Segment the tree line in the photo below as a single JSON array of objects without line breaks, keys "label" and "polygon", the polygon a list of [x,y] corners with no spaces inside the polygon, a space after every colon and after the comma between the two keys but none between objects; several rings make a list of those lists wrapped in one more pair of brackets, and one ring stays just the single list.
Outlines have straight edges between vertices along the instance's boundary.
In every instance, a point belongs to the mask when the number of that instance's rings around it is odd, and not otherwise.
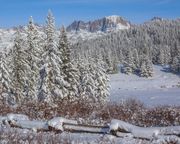
[{"label": "tree line", "polygon": [[81,100],[91,103],[95,105],[98,103],[100,105],[106,102],[109,95],[109,81],[108,76],[106,72],[104,63],[98,58],[97,59],[90,57],[87,59],[76,59],[72,54],[72,50],[70,46],[64,26],[60,29],[60,33],[58,39],[56,36],[57,32],[55,28],[55,20],[53,15],[51,11],[49,11],[47,16],[46,23],[44,30],[45,35],[40,33],[37,28],[33,21],[31,16],[26,31],[26,36],[22,35],[21,29],[17,29],[13,47],[8,53],[5,48],[2,53],[0,51],[0,101],[6,104],[12,104],[10,105],[21,104],[27,102],[46,102],[52,104],[60,101],[77,102]]},{"label": "tree line", "polygon": [[118,72],[119,64],[121,64],[121,69],[124,73],[129,74],[133,73],[143,77],[152,77],[154,73],[153,68],[153,64],[161,65],[167,68],[171,71],[176,73],[180,73],[180,19],[175,20],[171,20],[153,19],[152,21],[144,23],[145,24],[131,26],[131,28],[126,30],[122,30],[108,34],[104,36],[93,39],[78,42],[72,46],[74,49],[74,56],[78,58],[79,57],[87,57],[91,56],[97,58],[95,57],[100,57],[104,61],[108,68],[107,71],[109,73],[114,73]]}]

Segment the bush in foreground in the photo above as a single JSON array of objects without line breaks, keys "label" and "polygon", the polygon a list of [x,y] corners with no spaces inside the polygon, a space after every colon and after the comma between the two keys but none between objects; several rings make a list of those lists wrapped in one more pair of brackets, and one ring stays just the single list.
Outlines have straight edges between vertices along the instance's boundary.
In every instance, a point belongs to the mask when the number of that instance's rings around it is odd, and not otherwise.
[{"label": "bush in foreground", "polygon": [[82,123],[91,124],[104,124],[110,122],[111,119],[117,119],[121,120],[140,126],[165,126],[180,125],[180,107],[173,107],[165,106],[153,108],[149,108],[145,107],[142,103],[138,101],[133,99],[130,99],[125,102],[119,104],[115,104],[109,103],[105,105],[102,107],[96,107],[87,103],[83,101],[79,101],[75,103],[65,102],[57,102],[56,105],[50,105],[47,103],[28,103],[15,107],[10,107],[7,105],[0,105],[0,115],[5,115],[8,113],[18,113],[27,115],[32,119],[51,119],[51,118],[59,116],[78,120],[82,119],[81,120]]}]

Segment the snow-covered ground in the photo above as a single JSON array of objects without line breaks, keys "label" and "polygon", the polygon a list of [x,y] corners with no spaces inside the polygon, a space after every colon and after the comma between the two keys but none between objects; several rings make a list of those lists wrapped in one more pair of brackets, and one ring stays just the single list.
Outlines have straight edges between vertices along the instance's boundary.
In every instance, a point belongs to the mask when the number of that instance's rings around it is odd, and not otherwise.
[{"label": "snow-covered ground", "polygon": [[110,75],[110,83],[111,87],[110,94],[110,101],[115,102],[120,102],[126,99],[133,98],[134,98],[143,102],[146,106],[150,106],[169,105],[175,105],[180,106],[180,87],[177,86],[180,85],[180,75],[176,75],[172,73],[163,71],[163,68],[160,66],[154,66],[154,76],[151,78],[144,78],[134,75],[128,75],[121,73]]}]

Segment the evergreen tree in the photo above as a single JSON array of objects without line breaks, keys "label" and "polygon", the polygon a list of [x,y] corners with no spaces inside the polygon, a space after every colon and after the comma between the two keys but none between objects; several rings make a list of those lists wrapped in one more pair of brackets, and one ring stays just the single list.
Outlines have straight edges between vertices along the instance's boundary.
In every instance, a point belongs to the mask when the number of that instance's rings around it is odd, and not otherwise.
[{"label": "evergreen tree", "polygon": [[95,75],[95,83],[94,83],[96,87],[96,91],[95,98],[96,96],[95,102],[98,102],[99,104],[103,104],[108,100],[109,92],[109,80],[108,75],[107,75],[102,62],[103,61],[99,60],[96,63],[96,65],[94,65],[95,74],[92,75]]},{"label": "evergreen tree", "polygon": [[106,69],[107,73],[112,74],[113,72],[113,65],[112,58],[110,52],[108,52],[106,57],[104,59],[106,60],[104,60],[106,64]]},{"label": "evergreen tree", "polygon": [[124,57],[122,51],[122,50],[123,49],[119,48],[119,60],[122,65],[124,61]]},{"label": "evergreen tree", "polygon": [[8,65],[7,60],[6,54],[2,52],[0,52],[0,101],[4,103],[7,103],[8,98],[10,90],[10,82],[11,84],[10,78],[10,74]]},{"label": "evergreen tree", "polygon": [[164,52],[164,61],[165,65],[169,65],[171,61],[171,57],[170,48],[169,46],[165,46],[164,49],[165,49]]},{"label": "evergreen tree", "polygon": [[16,35],[16,37],[14,43],[12,59],[13,65],[11,77],[12,84],[11,82],[11,88],[15,97],[16,102],[21,103],[24,99],[24,95],[26,91],[27,85],[27,71],[29,71],[29,69],[27,63],[28,63],[26,59],[27,54],[26,53],[23,47],[23,40],[22,38],[19,30],[17,30]]},{"label": "evergreen tree", "polygon": [[149,59],[148,56],[144,56],[144,57],[141,62],[140,69],[140,76],[143,77],[148,77],[146,78],[151,77],[153,76],[153,67],[152,63]]},{"label": "evergreen tree", "polygon": [[146,67],[148,76],[146,77],[152,77],[153,75],[153,66],[152,62],[148,57],[147,60]]},{"label": "evergreen tree", "polygon": [[62,80],[60,66],[61,60],[59,56],[61,54],[59,54],[60,52],[55,41],[55,23],[53,15],[51,11],[49,11],[46,23],[47,23],[46,30],[46,44],[44,48],[43,57],[42,55],[43,61],[43,65],[40,72],[40,91],[38,96],[40,101],[52,102],[62,98],[63,97],[63,93],[61,91],[61,82]]},{"label": "evergreen tree", "polygon": [[159,54],[158,58],[159,56],[158,62],[159,64],[164,65],[164,51],[165,50],[161,49],[160,49]]},{"label": "evergreen tree", "polygon": [[[112,69],[113,67],[112,73],[114,73],[114,74],[119,72],[119,63],[121,62],[119,62],[117,54],[113,54],[113,57],[111,58],[112,60]],[[115,52],[114,51],[114,53],[115,53]]]},{"label": "evergreen tree", "polygon": [[94,78],[94,74],[95,74],[94,70],[89,62],[86,62],[86,60],[81,60],[78,62],[79,76],[79,91],[80,99],[82,99],[87,102],[90,103],[94,103],[95,101],[95,92],[96,88]]},{"label": "evergreen tree", "polygon": [[172,54],[172,62],[170,66],[171,66],[172,71],[176,72],[180,72],[180,47],[179,42],[176,42],[175,45],[175,49],[173,50],[171,56]]},{"label": "evergreen tree", "polygon": [[102,61],[99,60],[101,59],[93,60],[90,58],[87,63],[85,60],[84,60],[78,64],[78,68],[80,72],[79,90],[81,98],[92,105],[97,106],[97,104],[103,105],[106,101],[107,102],[109,94],[109,81],[107,73],[106,75],[106,70]]},{"label": "evergreen tree", "polygon": [[134,49],[133,52],[133,62],[135,67],[134,68],[133,67],[134,71],[138,71],[140,66],[140,62],[138,53],[137,49]]},{"label": "evergreen tree", "polygon": [[171,66],[172,71],[176,72],[180,72],[180,56],[176,56],[175,58],[174,56]]},{"label": "evergreen tree", "polygon": [[135,66],[133,62],[133,57],[130,49],[128,49],[127,54],[126,61],[125,59],[123,70],[124,73],[129,74],[133,73],[133,69]]},{"label": "evergreen tree", "polygon": [[28,56],[27,59],[29,68],[30,68],[28,72],[28,78],[27,82],[28,84],[28,88],[27,99],[30,100],[37,100],[37,96],[38,82],[39,72],[40,54],[40,49],[41,49],[39,44],[40,40],[38,31],[37,31],[36,27],[33,22],[33,18],[31,16],[28,24],[27,37],[27,52]]},{"label": "evergreen tree", "polygon": [[75,98],[79,96],[77,95],[78,91],[78,78],[79,80],[78,74],[79,76],[78,71],[71,59],[71,53],[68,41],[66,32],[64,27],[62,27],[61,30],[59,41],[59,47],[61,54],[61,58],[62,62],[61,69],[64,80],[66,85],[65,86],[68,90],[68,100],[74,101]]}]

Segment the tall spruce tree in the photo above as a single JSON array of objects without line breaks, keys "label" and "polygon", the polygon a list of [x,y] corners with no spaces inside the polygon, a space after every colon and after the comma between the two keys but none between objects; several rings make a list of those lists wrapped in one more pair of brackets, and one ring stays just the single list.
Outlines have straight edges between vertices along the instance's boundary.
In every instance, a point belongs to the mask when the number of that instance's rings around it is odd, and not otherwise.
[{"label": "tall spruce tree", "polygon": [[80,60],[78,64],[79,74],[79,90],[80,98],[84,100],[88,103],[92,103],[90,104],[97,102],[96,97],[96,89],[97,89],[95,84],[96,78],[95,80],[96,76],[96,73],[94,65],[95,64],[91,62],[84,59],[85,60]]},{"label": "tall spruce tree", "polygon": [[65,87],[66,87],[68,91],[67,98],[68,100],[73,101],[78,97],[78,83],[79,77],[78,70],[74,63],[72,61],[71,56],[71,52],[68,41],[66,31],[63,25],[60,32],[59,43],[59,48],[61,56],[60,56],[62,61],[61,70],[65,83]]},{"label": "tall spruce tree", "polygon": [[148,77],[146,78],[151,77],[153,76],[153,65],[151,60],[149,60],[148,56],[144,55],[143,59],[141,60],[140,71],[140,76],[143,77]]},{"label": "tall spruce tree", "polygon": [[24,49],[23,44],[24,42],[21,35],[19,30],[17,30],[16,35],[16,37],[14,43],[12,59],[13,66],[12,70],[11,79],[12,83],[11,84],[11,88],[15,97],[15,101],[18,103],[20,103],[24,100],[25,92],[26,94],[27,82],[27,71],[29,71],[29,68],[27,64],[28,63],[26,58],[27,56],[27,55]]},{"label": "tall spruce tree", "polygon": [[166,45],[164,48],[165,49],[164,52],[164,61],[165,65],[169,65],[171,61],[171,58],[170,47]]},{"label": "tall spruce tree", "polygon": [[27,79],[28,88],[27,99],[30,100],[37,100],[38,81],[39,73],[40,53],[40,49],[41,49],[39,44],[40,42],[39,34],[36,27],[33,22],[33,18],[31,17],[30,17],[28,26],[27,35],[27,59],[29,68],[30,68],[28,72],[28,81]]},{"label": "tall spruce tree", "polygon": [[135,72],[139,71],[140,63],[139,55],[137,49],[134,49],[133,52],[133,57],[134,69],[133,67],[134,71],[137,71]]},{"label": "tall spruce tree", "polygon": [[172,56],[172,61],[171,65],[170,65],[173,72],[180,72],[180,46],[178,41],[175,45],[175,48],[173,52],[172,53],[173,58]]},{"label": "tall spruce tree", "polygon": [[0,52],[0,101],[7,104],[8,97],[10,92],[10,82],[11,84],[10,77],[10,73],[7,61],[7,57],[5,52]]},{"label": "tall spruce tree", "polygon": [[175,56],[173,59],[171,66],[172,71],[175,72],[180,72],[180,56]]},{"label": "tall spruce tree", "polygon": [[164,49],[161,48],[159,51],[159,54],[158,59],[159,57],[158,62],[159,64],[164,65],[165,63],[165,53]]},{"label": "tall spruce tree", "polygon": [[94,82],[95,80],[96,91],[95,95],[96,99],[95,99],[96,101],[94,102],[97,102],[102,105],[106,103],[108,99],[109,93],[109,79],[107,73],[106,75],[106,70],[105,70],[103,62],[99,59],[99,61],[98,59],[94,67],[95,71],[95,77]]},{"label": "tall spruce tree", "polygon": [[64,97],[64,93],[62,92],[62,88],[63,78],[62,78],[60,65],[62,62],[61,63],[60,51],[57,47],[57,45],[55,41],[55,23],[53,15],[51,11],[49,11],[48,14],[46,24],[46,43],[44,49],[43,56],[42,54],[43,61],[43,65],[41,69],[40,74],[41,79],[40,84],[39,100],[42,101],[51,102],[63,99]]},{"label": "tall spruce tree", "polygon": [[134,61],[133,63],[133,58],[132,53],[130,48],[128,48],[127,53],[126,59],[124,63],[123,72],[127,74],[132,74],[133,73],[133,69],[135,66]]}]

